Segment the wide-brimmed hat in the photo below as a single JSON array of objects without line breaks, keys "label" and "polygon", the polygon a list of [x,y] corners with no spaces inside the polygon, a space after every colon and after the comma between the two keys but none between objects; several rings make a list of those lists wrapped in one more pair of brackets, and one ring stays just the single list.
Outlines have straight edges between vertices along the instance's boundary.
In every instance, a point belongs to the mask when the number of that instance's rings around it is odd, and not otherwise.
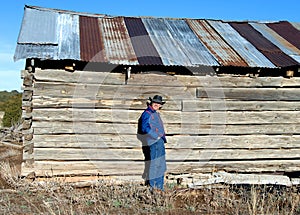
[{"label": "wide-brimmed hat", "polygon": [[152,98],[150,96],[149,99],[151,102],[152,103],[157,103],[162,105],[165,104],[165,101],[163,101],[162,96],[156,95]]}]

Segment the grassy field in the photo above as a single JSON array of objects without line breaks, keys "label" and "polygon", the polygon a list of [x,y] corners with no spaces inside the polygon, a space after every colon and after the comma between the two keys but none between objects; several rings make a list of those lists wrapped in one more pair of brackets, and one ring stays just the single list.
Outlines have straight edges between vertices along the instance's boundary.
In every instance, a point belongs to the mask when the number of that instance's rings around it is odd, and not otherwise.
[{"label": "grassy field", "polygon": [[93,186],[83,187],[79,188],[73,184],[67,182],[62,178],[46,178],[42,180],[35,179],[24,179],[19,177],[22,154],[21,143],[15,140],[16,146],[3,145],[0,140],[0,214],[93,214],[269,214],[300,214],[300,203],[299,186],[289,187],[265,185],[261,186],[230,185],[221,184],[214,186],[205,186],[198,189],[191,189],[173,184],[165,184],[165,193],[150,193],[148,188],[142,184],[134,183],[130,183],[116,184],[102,178],[98,178]]}]

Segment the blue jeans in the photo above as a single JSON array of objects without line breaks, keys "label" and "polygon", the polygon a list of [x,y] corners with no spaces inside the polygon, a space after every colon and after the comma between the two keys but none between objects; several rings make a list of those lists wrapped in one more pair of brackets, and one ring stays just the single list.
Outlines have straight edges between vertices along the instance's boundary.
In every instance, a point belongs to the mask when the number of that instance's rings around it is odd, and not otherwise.
[{"label": "blue jeans", "polygon": [[164,190],[164,176],[166,169],[165,148],[163,139],[159,139],[158,141],[149,146],[147,146],[149,151],[148,156],[149,160],[145,158],[145,164],[146,178],[151,188],[156,188],[162,190]]}]

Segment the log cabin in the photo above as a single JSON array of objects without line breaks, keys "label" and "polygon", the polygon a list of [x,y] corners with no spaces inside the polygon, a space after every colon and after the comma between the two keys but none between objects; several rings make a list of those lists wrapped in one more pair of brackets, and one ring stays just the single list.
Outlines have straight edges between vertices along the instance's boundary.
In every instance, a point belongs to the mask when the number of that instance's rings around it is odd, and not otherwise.
[{"label": "log cabin", "polygon": [[132,178],[141,176],[144,166],[141,144],[136,137],[138,118],[146,106],[148,98],[156,94],[162,95],[166,102],[160,112],[164,122],[168,141],[166,147],[168,175],[178,175],[216,172],[265,174],[292,174],[300,171],[300,79],[299,75],[300,51],[300,23],[293,23],[286,21],[263,22],[253,21],[225,21],[219,20],[112,16],[104,14],[92,14],[26,5],[14,56],[15,60],[25,59],[24,69],[20,72],[23,80],[22,127],[24,149],[23,154],[22,175],[33,173],[40,177],[51,176],[90,176],[94,175]]}]

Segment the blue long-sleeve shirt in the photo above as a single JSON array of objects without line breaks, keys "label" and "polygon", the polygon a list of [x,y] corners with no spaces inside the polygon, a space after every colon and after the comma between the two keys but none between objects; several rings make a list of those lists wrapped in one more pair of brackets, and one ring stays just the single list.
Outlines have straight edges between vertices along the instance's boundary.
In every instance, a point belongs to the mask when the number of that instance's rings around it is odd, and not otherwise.
[{"label": "blue long-sleeve shirt", "polygon": [[156,111],[149,105],[147,109],[144,111],[139,119],[138,128],[138,135],[140,140],[142,141],[143,145],[147,145],[150,146],[161,138],[163,139],[165,143],[167,142],[164,128],[163,123],[158,112]]}]

